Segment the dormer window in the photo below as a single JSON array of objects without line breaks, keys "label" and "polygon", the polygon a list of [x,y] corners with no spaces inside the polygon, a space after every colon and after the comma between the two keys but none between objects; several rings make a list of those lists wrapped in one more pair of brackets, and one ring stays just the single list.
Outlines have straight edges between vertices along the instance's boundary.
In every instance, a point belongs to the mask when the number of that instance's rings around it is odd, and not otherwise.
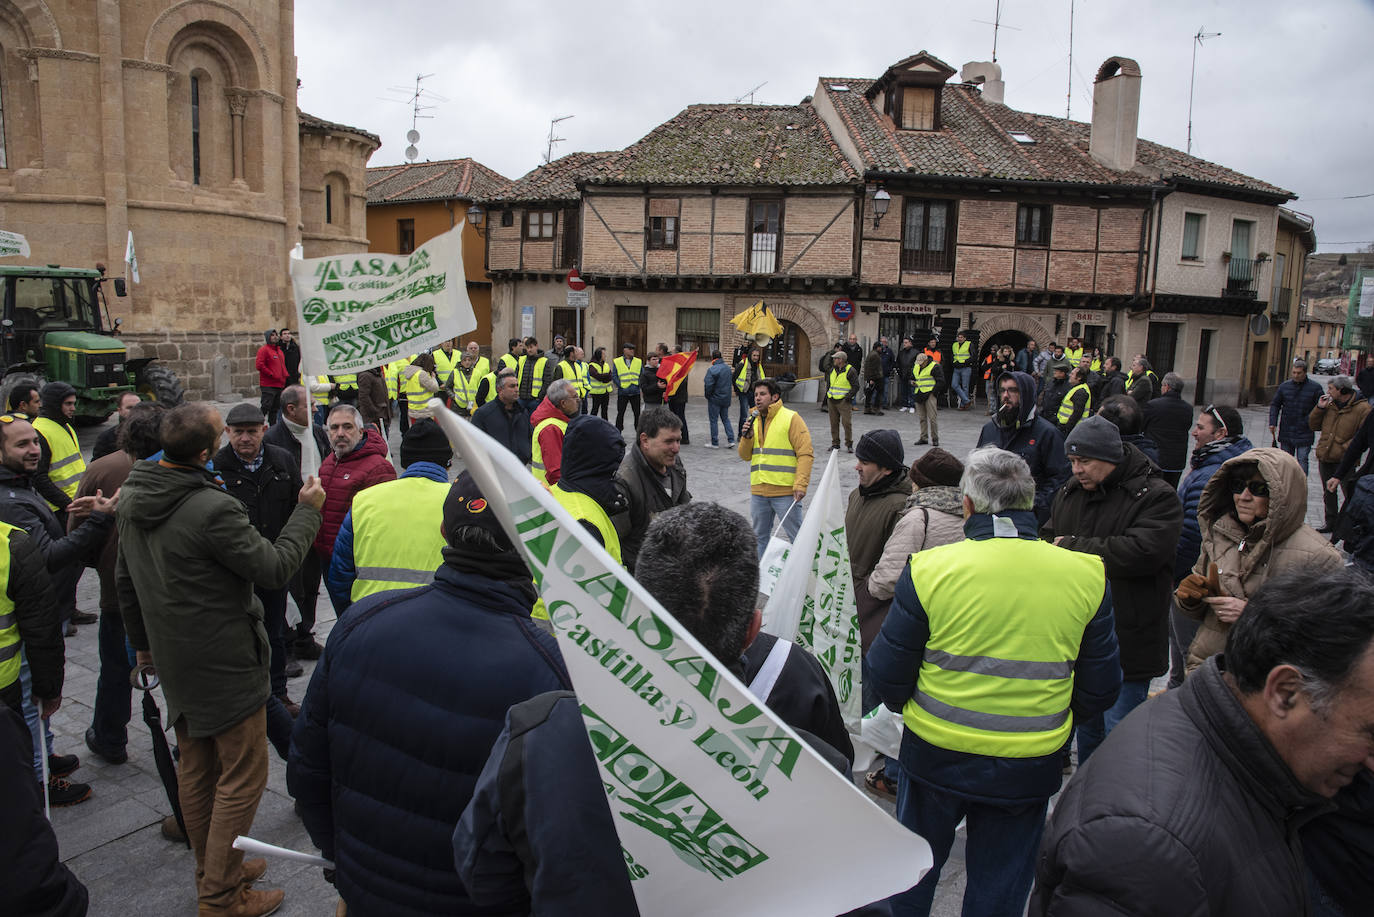
[{"label": "dormer window", "polygon": [[900,127],[904,130],[921,130],[928,131],[936,129],[937,115],[937,105],[939,89],[935,87],[904,86],[899,89],[900,97]]},{"label": "dormer window", "polygon": [[898,129],[916,131],[935,131],[940,129],[941,92],[944,85],[955,72],[950,66],[923,51],[889,67],[885,74],[866,91],[867,98],[876,106],[881,105],[884,112]]}]

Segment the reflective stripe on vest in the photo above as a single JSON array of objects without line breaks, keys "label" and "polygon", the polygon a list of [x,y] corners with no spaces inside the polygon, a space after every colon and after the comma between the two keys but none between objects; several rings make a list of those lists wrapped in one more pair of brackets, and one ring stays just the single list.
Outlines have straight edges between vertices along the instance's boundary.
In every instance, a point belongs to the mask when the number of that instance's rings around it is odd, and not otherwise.
[{"label": "reflective stripe on vest", "polygon": [[933,392],[936,386],[934,375],[935,362],[927,362],[924,367],[918,365],[913,368],[914,389],[918,393],[924,393]]},{"label": "reflective stripe on vest", "polygon": [[[74,498],[87,466],[82,457],[76,435],[65,426],[45,417],[38,417],[32,424],[48,444],[51,458],[48,474],[50,481],[70,498]],[[59,508],[49,501],[49,506],[55,510]]]},{"label": "reflective stripe on vest", "polygon": [[827,397],[837,401],[847,399],[852,389],[848,376],[848,369],[842,372],[832,369],[829,375]]},{"label": "reflective stripe on vest", "polygon": [[573,381],[577,391],[579,399],[584,398],[589,394],[589,383],[588,364],[585,362],[572,362],[568,363],[572,368],[574,375]]},{"label": "reflective stripe on vest", "polygon": [[638,388],[644,362],[638,358],[634,358],[627,363],[623,357],[616,357],[613,363],[617,381],[622,390],[629,388]]},{"label": "reflective stripe on vest", "polygon": [[557,426],[561,433],[566,433],[568,420],[562,416],[544,418],[535,426],[532,436],[532,446],[531,471],[540,481],[545,480],[545,467],[539,442],[540,433],[549,426]]},{"label": "reflective stripe on vest", "polygon": [[[620,541],[617,533],[607,513],[596,501],[586,494],[566,490],[559,484],[553,486],[550,491],[559,504],[576,520],[590,522],[597,530],[601,537],[605,550],[617,564],[622,563]],[[549,616],[542,597],[536,601],[531,613],[531,618],[548,620]]]},{"label": "reflective stripe on vest", "polygon": [[461,361],[461,352],[455,351],[446,355],[441,347],[433,351],[436,368],[436,377],[441,386],[449,384]]},{"label": "reflective stripe on vest", "polygon": [[1073,396],[1075,392],[1082,390],[1087,396],[1080,419],[1088,416],[1091,412],[1091,391],[1086,384],[1081,383],[1072,387],[1065,395],[1058,410],[1057,420],[1061,426],[1068,423],[1074,412]]},{"label": "reflective stripe on vest", "polygon": [[454,402],[459,409],[466,409],[475,405],[475,398],[478,386],[482,377],[475,372],[465,374],[460,364],[452,376],[452,387]]},{"label": "reflective stripe on vest", "polygon": [[345,374],[335,374],[333,377],[334,381],[338,384],[340,391],[352,391],[357,389],[357,377],[355,373],[349,373]]},{"label": "reflective stripe on vest", "polygon": [[492,370],[490,362],[486,357],[478,356],[474,362],[472,374],[472,378],[479,380]]},{"label": "reflective stripe on vest", "polygon": [[412,413],[425,410],[426,403],[435,395],[420,383],[418,377],[421,370],[417,367],[415,372],[405,376],[401,379],[400,390],[405,396],[408,412]]},{"label": "reflective stripe on vest", "polygon": [[[743,364],[740,371],[736,376],[734,382],[734,386],[738,393],[743,393],[747,391],[748,375],[752,364],[746,359]],[[755,383],[765,380],[767,377],[763,369],[762,362],[757,365],[757,374],[755,379]]]},{"label": "reflective stripe on vest", "polygon": [[[528,355],[520,357],[519,368],[519,388],[523,393],[528,388],[530,398],[538,398],[543,389],[543,379],[548,358],[541,356],[531,362]],[[532,366],[532,375],[526,376],[526,366]]]},{"label": "reflective stripe on vest", "polygon": [[[1086,627],[1102,602],[1106,586],[1105,571],[1100,557],[1061,550],[1040,540],[993,538],[967,541],[914,554],[907,565],[931,629],[914,693],[903,709],[905,727],[931,745],[963,753],[1012,758],[1040,757],[1058,751],[1070,735],[1074,666]],[[1057,586],[1049,592],[1030,590],[1011,596],[988,579],[987,570],[996,568],[1009,581],[1031,581],[1017,578],[1046,577]]]},{"label": "reflective stripe on vest", "polygon": [[20,679],[22,645],[13,601],[9,596],[8,587],[11,569],[10,538],[16,527],[0,522],[0,583],[5,583],[5,588],[0,589],[0,689],[6,688]]},{"label": "reflective stripe on vest", "polygon": [[1065,349],[1065,357],[1076,367],[1081,358],[1083,353],[1083,348],[1071,349]]},{"label": "reflective stripe on vest", "polygon": [[971,360],[971,343],[967,341],[961,343],[957,341],[952,344],[952,349],[953,361],[956,366],[962,366],[970,364]]},{"label": "reflective stripe on vest", "polygon": [[351,508],[354,537],[353,550],[356,575],[350,594],[353,602],[373,593],[430,584],[435,570],[442,564],[443,536],[440,531],[444,503],[451,486],[418,475],[377,484],[360,492],[354,497]]},{"label": "reflective stripe on vest", "polygon": [[794,412],[779,405],[771,418],[767,421],[762,442],[751,452],[750,486],[767,485],[795,487],[797,473],[797,457],[790,440],[790,429],[793,419],[797,416]]},{"label": "reflective stripe on vest", "polygon": [[[326,391],[322,392],[311,392],[311,398],[318,404],[326,406],[329,402],[330,391]],[[316,375],[314,379],[316,383],[328,385],[330,381],[327,375]]]},{"label": "reflective stripe on vest", "polygon": [[[497,378],[495,373],[489,373],[479,381],[474,393],[474,403],[477,408],[495,399],[497,395]],[[483,399],[481,386],[482,382],[487,382],[486,396]]]},{"label": "reflective stripe on vest", "polygon": [[[588,394],[593,395],[609,394],[613,387],[612,381],[608,378],[603,381],[594,378],[589,375],[587,384],[588,388]],[[598,372],[604,375],[609,375],[611,368],[609,364],[602,362],[590,364],[598,369]]]},{"label": "reflective stripe on vest", "polygon": [[1100,372],[1101,368],[1101,360],[1098,358],[1093,358],[1090,364],[1090,370],[1093,372]]}]

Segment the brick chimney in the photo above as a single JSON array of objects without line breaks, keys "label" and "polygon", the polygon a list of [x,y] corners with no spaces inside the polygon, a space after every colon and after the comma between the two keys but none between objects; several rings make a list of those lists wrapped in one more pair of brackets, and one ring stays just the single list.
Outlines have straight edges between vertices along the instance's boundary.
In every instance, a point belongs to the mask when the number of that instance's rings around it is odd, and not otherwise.
[{"label": "brick chimney", "polygon": [[1107,168],[1128,172],[1135,166],[1140,97],[1141,72],[1138,63],[1131,59],[1122,57],[1112,57],[1103,63],[1097,73],[1094,89],[1089,151],[1092,157]]},{"label": "brick chimney", "polygon": [[1005,83],[1002,79],[1002,73],[1000,65],[994,62],[975,61],[964,64],[961,71],[961,81],[981,86],[983,98],[987,101],[1004,104]]}]

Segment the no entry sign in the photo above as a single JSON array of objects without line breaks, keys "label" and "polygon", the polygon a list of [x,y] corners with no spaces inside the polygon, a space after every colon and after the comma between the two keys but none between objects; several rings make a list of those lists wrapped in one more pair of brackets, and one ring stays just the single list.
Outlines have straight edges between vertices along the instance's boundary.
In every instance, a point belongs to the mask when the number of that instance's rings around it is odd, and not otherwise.
[{"label": "no entry sign", "polygon": [[567,273],[566,281],[569,288],[574,291],[581,291],[585,289],[587,284],[581,277],[577,269],[573,268]]}]

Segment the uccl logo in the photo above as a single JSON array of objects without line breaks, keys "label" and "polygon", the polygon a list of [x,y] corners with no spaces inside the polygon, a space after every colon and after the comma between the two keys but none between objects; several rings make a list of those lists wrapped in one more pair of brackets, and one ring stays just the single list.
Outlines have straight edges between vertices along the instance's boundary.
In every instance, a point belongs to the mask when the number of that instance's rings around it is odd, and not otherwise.
[{"label": "uccl logo", "polygon": [[302,307],[302,312],[305,322],[311,325],[323,324],[328,320],[330,309],[328,302],[322,298],[317,297],[307,300]]}]

